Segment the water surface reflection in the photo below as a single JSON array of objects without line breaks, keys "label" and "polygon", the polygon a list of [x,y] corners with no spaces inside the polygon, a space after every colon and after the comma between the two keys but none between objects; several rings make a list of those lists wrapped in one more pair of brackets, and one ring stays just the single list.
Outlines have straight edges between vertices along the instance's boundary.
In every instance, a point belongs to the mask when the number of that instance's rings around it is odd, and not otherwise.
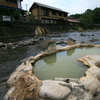
[{"label": "water surface reflection", "polygon": [[34,72],[37,76],[38,78],[43,80],[46,79],[50,79],[56,77],[64,77],[67,78],[65,77],[69,78],[67,77],[74,78],[79,78],[83,76],[84,76],[85,71],[87,70],[87,66],[84,66],[80,61],[79,63],[78,59],[86,55],[96,54],[100,54],[100,48],[92,47],[79,47],[81,48],[71,49],[67,51],[59,52],[55,54],[48,56],[46,56],[37,61],[34,66],[35,66],[34,68]]}]

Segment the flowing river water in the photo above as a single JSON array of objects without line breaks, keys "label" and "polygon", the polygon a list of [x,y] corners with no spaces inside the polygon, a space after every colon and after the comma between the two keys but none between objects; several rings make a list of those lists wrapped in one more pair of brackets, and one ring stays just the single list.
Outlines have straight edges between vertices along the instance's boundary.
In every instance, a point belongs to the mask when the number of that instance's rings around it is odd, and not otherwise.
[{"label": "flowing river water", "polygon": [[[9,88],[6,84],[6,82],[9,77],[9,76],[15,69],[20,63],[20,61],[28,57],[33,56],[34,56],[42,50],[41,45],[39,44],[35,44],[37,45],[32,45],[23,47],[10,50],[0,50],[0,100],[3,100],[3,96],[5,95]],[[61,39],[67,40],[68,37],[69,39],[69,37],[74,39],[78,42],[84,41],[85,42],[89,42],[89,40],[93,39],[91,38],[96,38],[100,39],[100,31],[95,31],[90,32],[74,32],[66,33],[56,34],[55,36],[51,37],[42,37],[46,39],[56,40],[54,41],[63,40]],[[15,38],[6,38],[0,39],[0,42],[6,42],[4,43],[18,41],[22,41],[34,38],[35,37],[17,37]],[[99,44],[100,44],[100,40],[96,41],[92,43]],[[82,36],[79,34],[86,34],[86,36]],[[93,33],[94,35],[94,36],[92,35]],[[95,55],[95,50],[94,53]],[[78,56],[78,51],[77,54]],[[99,52],[98,50],[97,52]]]}]

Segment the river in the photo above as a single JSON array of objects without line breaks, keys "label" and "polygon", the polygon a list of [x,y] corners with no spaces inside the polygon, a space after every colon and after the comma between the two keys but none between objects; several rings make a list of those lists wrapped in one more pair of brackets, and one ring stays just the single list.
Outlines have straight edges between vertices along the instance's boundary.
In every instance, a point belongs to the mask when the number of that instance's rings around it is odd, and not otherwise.
[{"label": "river", "polygon": [[[20,61],[24,59],[25,58],[32,56],[34,56],[42,50],[41,45],[39,44],[34,44],[36,45],[25,46],[23,47],[10,50],[0,50],[0,100],[2,100],[4,96],[8,90],[9,88],[6,84],[6,82],[9,77],[9,76],[15,69],[20,63]],[[72,32],[66,33],[56,34],[55,36],[51,37],[43,37],[43,38],[51,40],[56,40],[54,41],[63,40],[61,39],[67,40],[68,37],[69,39],[69,37],[74,39],[78,42],[84,41],[85,42],[89,42],[89,40],[93,39],[91,38],[96,38],[100,39],[100,31],[94,31],[90,32]],[[28,36],[30,37],[22,37],[10,38],[6,38],[0,39],[0,42],[5,42],[5,43],[18,41],[22,41],[34,38],[35,37]],[[95,44],[99,44],[100,42],[100,40],[93,42]],[[87,34],[86,36],[82,36],[79,34]],[[95,35],[92,35],[93,34]]]}]

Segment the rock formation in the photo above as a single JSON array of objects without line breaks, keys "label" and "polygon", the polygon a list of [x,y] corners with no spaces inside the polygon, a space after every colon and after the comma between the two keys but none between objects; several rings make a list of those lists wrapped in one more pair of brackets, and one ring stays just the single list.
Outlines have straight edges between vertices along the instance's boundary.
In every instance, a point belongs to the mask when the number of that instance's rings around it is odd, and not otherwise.
[{"label": "rock formation", "polygon": [[40,38],[36,40],[34,39],[27,40],[25,41],[21,41],[10,43],[4,43],[0,42],[0,49],[5,49],[3,50],[8,49],[14,49],[20,47],[31,45],[33,45],[44,41],[44,39],[42,38]]},{"label": "rock formation", "polygon": [[35,34],[38,35],[46,34],[50,31],[48,29],[44,29],[39,26],[37,28],[36,26]]},{"label": "rock formation", "polygon": [[47,41],[44,41],[43,47],[43,51],[46,53],[51,53],[56,52],[56,45],[55,41],[49,40],[45,40]]},{"label": "rock formation", "polygon": [[67,40],[67,44],[70,45],[75,45],[76,42],[77,41],[71,38],[68,38]]},{"label": "rock formation", "polygon": [[[17,67],[13,73],[10,76],[7,82],[7,84],[10,88],[4,98],[4,100],[100,100],[100,55],[88,55],[83,57],[78,60],[82,62],[86,65],[90,67],[88,69],[85,73],[85,76],[79,79],[71,78],[56,78],[49,80],[39,80],[34,74],[34,69],[31,64],[36,62],[40,57],[46,56],[47,53],[48,55],[52,50],[53,49],[49,49],[50,51],[46,52],[44,51],[38,54],[34,57],[33,56],[28,58],[21,61],[21,65]],[[95,45],[88,43],[89,44],[83,43],[77,43],[74,45],[68,45],[64,47],[58,48],[56,46],[55,52],[57,52],[67,50],[73,48],[84,46],[91,46],[100,47],[100,45]],[[49,50],[47,49],[50,47],[49,42],[46,46],[45,44],[45,50]],[[50,44],[53,43],[55,42],[50,42]]]}]

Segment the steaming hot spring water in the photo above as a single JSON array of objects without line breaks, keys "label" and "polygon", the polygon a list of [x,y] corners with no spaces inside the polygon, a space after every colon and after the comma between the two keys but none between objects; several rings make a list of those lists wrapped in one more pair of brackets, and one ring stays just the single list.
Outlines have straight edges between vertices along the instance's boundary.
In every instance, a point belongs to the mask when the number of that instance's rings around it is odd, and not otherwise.
[{"label": "steaming hot spring water", "polygon": [[41,58],[33,64],[34,68],[34,73],[39,79],[43,80],[47,79],[51,79],[55,77],[70,78],[80,78],[84,76],[85,75],[85,71],[86,71],[88,67],[82,64],[82,62],[78,61],[78,59],[86,55],[100,55],[100,48],[94,47],[78,47],[80,48],[76,48],[65,51],[59,52],[58,53],[47,56]]}]

